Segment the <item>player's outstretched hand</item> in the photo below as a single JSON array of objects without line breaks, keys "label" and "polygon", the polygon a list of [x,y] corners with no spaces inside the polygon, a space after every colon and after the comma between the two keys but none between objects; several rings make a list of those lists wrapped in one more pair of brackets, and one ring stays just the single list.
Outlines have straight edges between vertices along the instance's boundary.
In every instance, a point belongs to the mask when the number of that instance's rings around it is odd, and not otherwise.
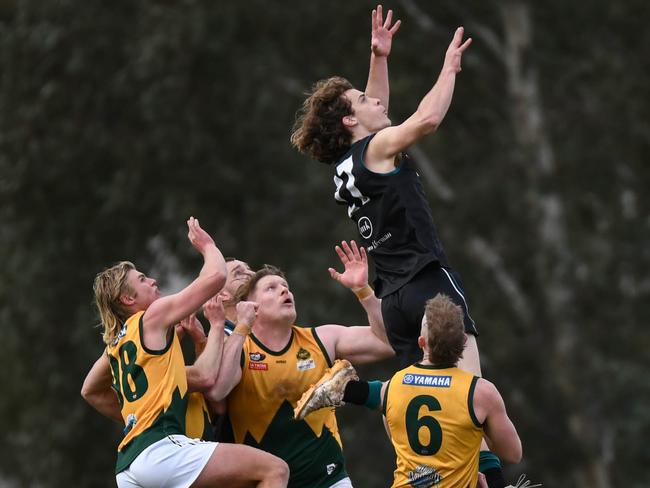
[{"label": "player's outstretched hand", "polygon": [[389,10],[384,22],[382,6],[378,4],[377,8],[372,10],[371,17],[372,24],[371,39],[371,49],[375,56],[387,57],[390,53],[392,45],[392,38],[399,29],[402,20],[398,20],[392,25],[393,10]]},{"label": "player's outstretched hand", "polygon": [[364,288],[368,283],[368,264],[366,251],[364,247],[359,248],[353,239],[349,245],[346,241],[342,241],[341,246],[335,246],[335,250],[345,268],[342,274],[332,268],[328,268],[331,277],[346,287],[353,290]]},{"label": "player's outstretched hand", "polygon": [[472,42],[472,38],[467,38],[463,43],[464,28],[461,26],[456,29],[454,36],[447,50],[445,58],[445,66],[453,70],[457,73],[461,71],[461,59],[464,52]]},{"label": "player's outstretched hand", "polygon": [[210,235],[200,227],[199,220],[192,217],[190,217],[187,222],[188,228],[188,238],[194,247],[202,254],[203,254],[208,247],[215,245],[214,241]]}]

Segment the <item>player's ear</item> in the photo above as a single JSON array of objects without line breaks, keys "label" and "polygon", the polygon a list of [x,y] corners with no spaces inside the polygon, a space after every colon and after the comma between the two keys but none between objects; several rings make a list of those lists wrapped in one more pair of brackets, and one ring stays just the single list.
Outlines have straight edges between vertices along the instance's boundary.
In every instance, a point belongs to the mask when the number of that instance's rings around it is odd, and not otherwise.
[{"label": "player's ear", "polygon": [[356,117],[352,115],[347,115],[342,118],[343,125],[347,127],[352,127],[358,124]]},{"label": "player's ear", "polygon": [[122,305],[129,306],[134,304],[135,300],[135,298],[131,296],[127,295],[123,294],[125,295],[120,295],[119,300],[119,301]]},{"label": "player's ear", "polygon": [[234,300],[234,296],[229,292],[223,289],[218,293],[217,297],[219,295],[224,303]]},{"label": "player's ear", "polygon": [[426,340],[423,336],[419,336],[418,339],[418,346],[422,349],[424,349],[426,345]]}]

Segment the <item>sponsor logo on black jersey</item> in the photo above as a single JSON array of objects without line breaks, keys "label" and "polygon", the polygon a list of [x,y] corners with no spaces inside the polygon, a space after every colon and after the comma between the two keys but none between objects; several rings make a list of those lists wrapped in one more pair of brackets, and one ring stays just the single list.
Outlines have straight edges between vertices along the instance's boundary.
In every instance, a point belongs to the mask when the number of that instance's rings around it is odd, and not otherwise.
[{"label": "sponsor logo on black jersey", "polygon": [[265,359],[266,357],[267,356],[263,353],[257,352],[250,352],[249,355],[250,361],[261,361]]},{"label": "sponsor logo on black jersey", "polygon": [[360,234],[364,239],[368,239],[372,236],[373,232],[373,227],[371,222],[369,218],[364,216],[359,219],[358,224],[358,229]]}]

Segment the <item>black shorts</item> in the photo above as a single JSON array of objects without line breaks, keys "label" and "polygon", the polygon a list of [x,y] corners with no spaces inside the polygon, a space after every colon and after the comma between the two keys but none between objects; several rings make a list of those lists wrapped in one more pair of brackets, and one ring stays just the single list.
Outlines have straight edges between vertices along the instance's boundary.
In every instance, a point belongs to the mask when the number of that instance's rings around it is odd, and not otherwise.
[{"label": "black shorts", "polygon": [[422,320],[426,301],[440,293],[448,295],[452,301],[461,307],[464,313],[465,332],[469,334],[478,335],[474,321],[469,314],[468,307],[458,274],[451,269],[442,267],[437,263],[431,263],[424,268],[406,284],[396,291],[382,298],[382,313],[388,338],[398,358],[400,369],[422,360],[422,351],[417,344],[417,340],[420,335]]}]

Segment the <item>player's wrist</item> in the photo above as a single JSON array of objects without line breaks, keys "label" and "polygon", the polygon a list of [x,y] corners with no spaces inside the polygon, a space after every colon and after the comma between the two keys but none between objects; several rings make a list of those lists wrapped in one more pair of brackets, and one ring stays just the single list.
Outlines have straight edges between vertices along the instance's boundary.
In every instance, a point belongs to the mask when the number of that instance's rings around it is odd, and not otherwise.
[{"label": "player's wrist", "polygon": [[234,329],[232,333],[246,337],[247,336],[251,333],[251,327],[245,323],[241,322],[238,322]]},{"label": "player's wrist", "polygon": [[460,68],[457,64],[457,63],[453,61],[450,61],[445,63],[441,72],[440,76],[443,77],[447,76],[450,77],[455,77],[460,70]]},{"label": "player's wrist", "polygon": [[373,295],[374,295],[374,290],[369,286],[371,285],[367,284],[362,287],[358,288],[353,288],[352,290],[359,300],[363,300]]}]

